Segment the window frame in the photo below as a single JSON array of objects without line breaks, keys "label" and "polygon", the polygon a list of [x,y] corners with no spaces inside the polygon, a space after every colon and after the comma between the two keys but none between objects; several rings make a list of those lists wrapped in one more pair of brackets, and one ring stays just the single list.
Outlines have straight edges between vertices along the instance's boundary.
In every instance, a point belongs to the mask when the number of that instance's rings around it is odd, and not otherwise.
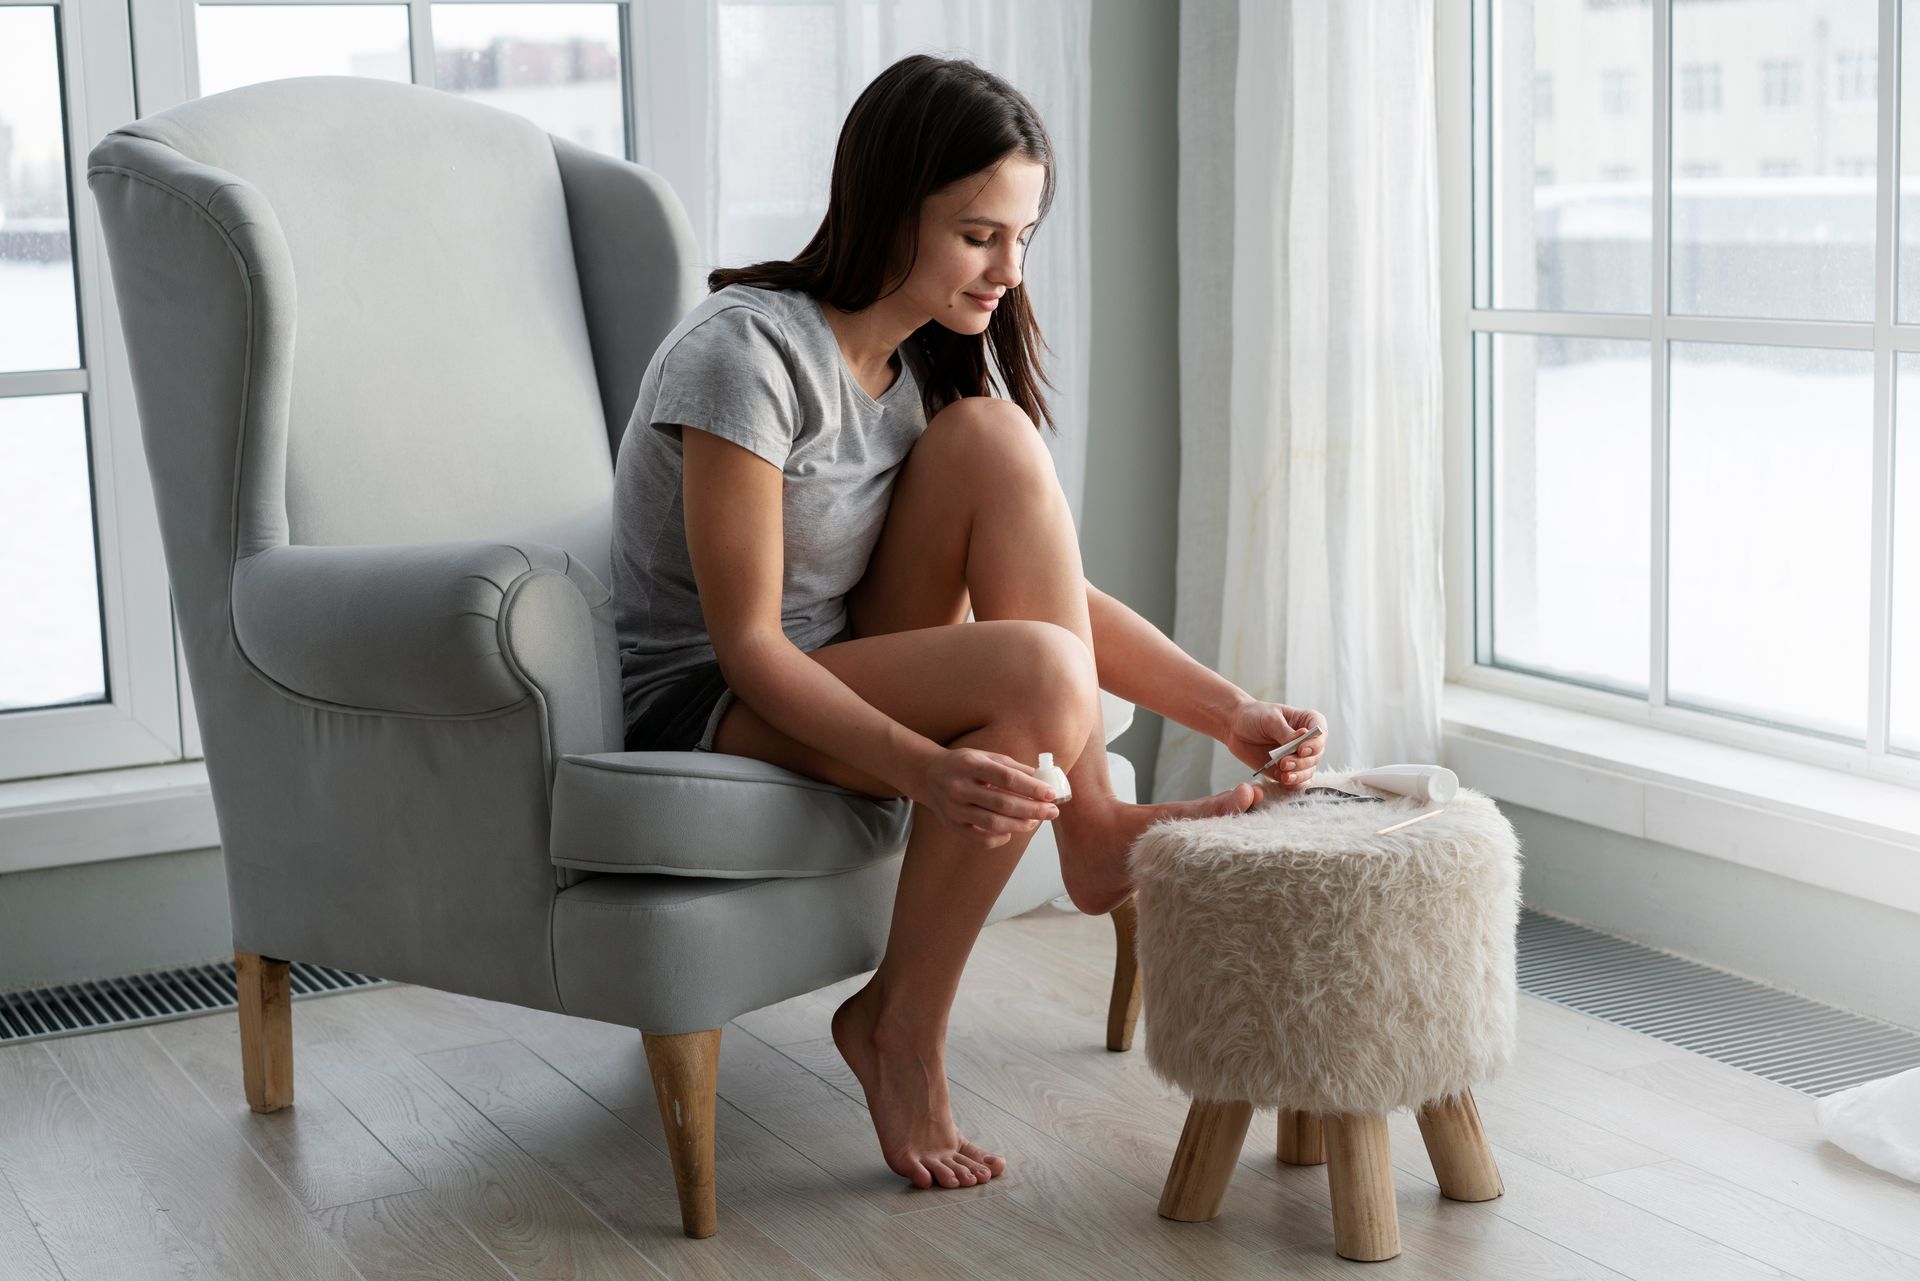
[{"label": "window frame", "polygon": [[[1871,322],[1759,320],[1669,314],[1671,142],[1678,87],[1672,58],[1673,0],[1650,0],[1651,170],[1657,181],[1651,212],[1652,307],[1647,315],[1521,311],[1476,305],[1476,280],[1491,244],[1491,231],[1474,205],[1474,185],[1492,157],[1477,125],[1489,107],[1489,86],[1475,81],[1475,55],[1491,51],[1487,0],[1436,0],[1436,76],[1440,179],[1445,471],[1448,497],[1445,533],[1447,682],[1895,784],[1920,788],[1920,758],[1889,751],[1894,414],[1893,367],[1898,354],[1920,352],[1920,325],[1894,324],[1902,0],[1878,0],[1878,65],[1896,73],[1877,77],[1876,299]],[[1871,480],[1868,717],[1865,747],[1666,703],[1669,344],[1680,340],[1847,348],[1873,352],[1875,385]],[[1491,664],[1480,644],[1490,604],[1489,564],[1480,550],[1491,543],[1490,515],[1477,502],[1484,489],[1476,417],[1476,339],[1484,333],[1629,338],[1650,342],[1652,449],[1648,695],[1644,700]]]},{"label": "window frame", "polygon": [[[164,0],[120,6],[65,0],[0,0],[1,5],[55,10],[82,354],[79,369],[0,374],[0,396],[83,393],[109,699],[99,702],[0,713],[0,784],[196,761],[202,753],[194,701],[174,617],[157,519],[102,232],[85,180],[88,152],[111,129],[199,96],[195,13],[200,4],[301,5],[387,3],[408,9],[412,82],[433,84],[432,0]],[[703,100],[708,91],[705,55],[710,37],[699,0],[461,0],[472,3],[611,3],[619,16],[623,113],[629,158],[665,176],[682,196],[702,243],[711,243],[717,214],[704,180],[705,113],[685,113],[684,102]],[[653,132],[652,121],[695,116],[694,128]]]},{"label": "window frame", "polygon": [[80,327],[80,361],[77,369],[0,374],[0,396],[79,393],[84,407],[107,689],[106,700],[0,713],[0,781],[174,762],[181,757],[182,733],[171,606],[161,544],[99,220],[86,187],[87,157],[97,138],[135,117],[130,74],[132,52],[126,8],[62,0],[0,0],[0,6],[53,8],[64,118],[70,225]]}]

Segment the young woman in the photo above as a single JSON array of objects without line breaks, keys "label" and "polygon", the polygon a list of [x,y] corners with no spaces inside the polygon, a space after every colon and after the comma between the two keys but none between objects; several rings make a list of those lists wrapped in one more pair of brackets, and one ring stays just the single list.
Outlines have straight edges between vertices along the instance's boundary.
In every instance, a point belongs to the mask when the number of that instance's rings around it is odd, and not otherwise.
[{"label": "young woman", "polygon": [[[1116,800],[1107,777],[1099,688],[1214,736],[1251,767],[1321,714],[1257,700],[1188,656],[1150,624],[1085,580],[1070,512],[1036,423],[1053,421],[1036,384],[1038,331],[1021,282],[1026,247],[1052,201],[1050,142],[1029,101],[974,63],[913,55],[882,72],[853,105],[838,142],[825,221],[797,258],[711,272],[708,294],[663,341],[646,371],[616,465],[614,577],[629,750],[704,750],[747,756],[875,796],[916,802],[884,959],[869,983],[836,1011],[830,1031],[863,1088],[887,1164],[920,1188],[970,1186],[1005,1171],[1005,1159],[961,1138],[951,1115],[943,1057],[948,1014],[973,940],[1040,821],[1055,819],[1064,883],[1081,911],[1105,914],[1129,896],[1126,851],[1150,822],[1242,812],[1258,798],[1251,782],[1200,801],[1136,806]],[[1059,805],[1035,776],[1041,751],[1068,771],[1073,799]],[[1324,749],[1324,736],[1274,776],[1283,787],[1304,787]],[[1007,396],[989,394],[989,356]]]}]

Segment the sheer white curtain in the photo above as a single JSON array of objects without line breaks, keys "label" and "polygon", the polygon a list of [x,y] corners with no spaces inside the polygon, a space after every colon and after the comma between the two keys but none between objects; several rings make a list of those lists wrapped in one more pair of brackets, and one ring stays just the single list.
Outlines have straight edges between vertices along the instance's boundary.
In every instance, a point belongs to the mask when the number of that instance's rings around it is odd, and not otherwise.
[{"label": "sheer white curtain", "polygon": [[646,118],[635,122],[641,162],[667,176],[688,206],[702,253],[701,271],[791,255],[805,246],[824,214],[835,147],[845,115],[863,88],[884,68],[910,52],[968,59],[1001,76],[1033,102],[1056,149],[1056,195],[1050,214],[1033,238],[1026,260],[1026,284],[1050,352],[1043,354],[1048,396],[1061,435],[1046,437],[1078,525],[1083,502],[1088,391],[1089,269],[1088,176],[1092,0],[648,0],[640,43],[647,82],[640,95]]},{"label": "sheer white curtain", "polygon": [[[1322,710],[1329,719],[1329,767],[1437,761],[1444,666],[1438,208],[1432,0],[1182,0],[1179,98],[1182,462],[1175,641],[1256,697]],[[1157,756],[1155,800],[1210,794],[1245,776],[1245,767],[1211,739],[1169,721]]]}]

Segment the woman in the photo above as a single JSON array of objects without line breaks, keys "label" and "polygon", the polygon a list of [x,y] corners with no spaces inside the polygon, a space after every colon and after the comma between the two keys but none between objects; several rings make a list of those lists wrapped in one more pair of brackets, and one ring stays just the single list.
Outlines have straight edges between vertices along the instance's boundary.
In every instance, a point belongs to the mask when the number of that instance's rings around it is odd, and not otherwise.
[{"label": "woman", "polygon": [[[1251,782],[1197,802],[1133,806],[1114,798],[1107,775],[1099,687],[1217,737],[1250,766],[1265,765],[1270,747],[1325,718],[1251,697],[1188,656],[1145,620],[1085,581],[1070,513],[1036,423],[1053,421],[1036,384],[1037,329],[1021,284],[1026,245],[1051,204],[1051,145],[1030,103],[1007,83],[969,62],[913,55],[884,70],[855,102],[838,142],[825,221],[799,257],[710,273],[710,292],[666,338],[650,362],[618,457],[613,558],[629,750],[710,750],[761,759],[868,795],[916,802],[885,955],[871,981],[835,1012],[831,1033],[864,1090],[887,1164],[921,1188],[971,1186],[1005,1170],[1005,1159],[961,1138],[951,1116],[943,1060],[947,1018],[971,944],[1040,820],[1055,820],[1065,886],[1082,912],[1108,913],[1131,893],[1124,858],[1135,836],[1152,821],[1243,812],[1259,795]],[[1035,776],[1041,751],[1068,772],[1073,798],[1060,806]],[[1325,746],[1323,736],[1275,777],[1282,787],[1303,788]],[[988,394],[989,351],[1008,398]]]}]

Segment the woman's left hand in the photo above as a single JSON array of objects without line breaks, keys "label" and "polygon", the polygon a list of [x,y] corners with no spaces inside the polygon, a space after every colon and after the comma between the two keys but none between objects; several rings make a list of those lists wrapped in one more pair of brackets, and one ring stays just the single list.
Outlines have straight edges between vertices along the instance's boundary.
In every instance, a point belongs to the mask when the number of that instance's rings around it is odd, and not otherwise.
[{"label": "woman's left hand", "polygon": [[1276,763],[1262,776],[1287,789],[1297,790],[1306,786],[1324,752],[1327,740],[1325,716],[1319,712],[1270,702],[1253,701],[1241,706],[1232,716],[1226,736],[1222,740],[1234,756],[1253,768],[1266,766],[1270,751],[1306,731],[1319,726],[1322,733]]}]

